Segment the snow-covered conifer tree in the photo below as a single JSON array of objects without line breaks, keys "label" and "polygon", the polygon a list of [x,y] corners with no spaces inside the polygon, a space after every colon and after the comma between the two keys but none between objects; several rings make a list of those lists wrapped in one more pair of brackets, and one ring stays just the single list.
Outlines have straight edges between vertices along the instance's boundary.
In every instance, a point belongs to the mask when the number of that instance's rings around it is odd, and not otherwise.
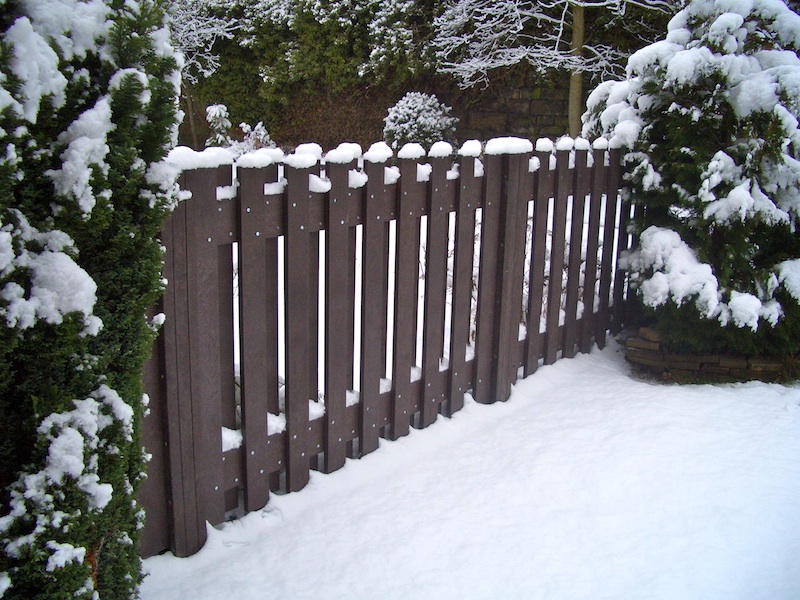
[{"label": "snow-covered conifer tree", "polygon": [[796,354],[800,348],[800,132],[797,121],[800,114],[800,17],[779,0],[694,0],[669,23],[667,38],[635,53],[628,61],[626,81],[601,83],[589,97],[584,135],[605,135],[613,145],[627,148],[632,198],[640,207],[637,229],[640,244],[625,260],[645,306],[654,310],[665,336],[673,347],[697,351],[729,351],[750,354]]},{"label": "snow-covered conifer tree", "polygon": [[161,249],[156,238],[174,195],[174,176],[160,161],[174,143],[179,75],[159,0],[124,2],[96,0],[21,0],[4,4],[0,29],[0,251],[0,415],[0,596],[4,598],[135,598],[140,577],[138,534],[144,517],[135,496],[145,461],[139,433],[143,411],[142,366],[149,354],[156,328],[145,316],[161,292]]}]

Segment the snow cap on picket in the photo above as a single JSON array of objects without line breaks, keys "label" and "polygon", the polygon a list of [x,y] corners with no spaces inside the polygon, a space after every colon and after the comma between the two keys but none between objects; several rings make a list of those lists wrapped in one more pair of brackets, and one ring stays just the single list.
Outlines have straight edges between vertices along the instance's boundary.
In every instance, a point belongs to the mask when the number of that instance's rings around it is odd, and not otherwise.
[{"label": "snow cap on picket", "polygon": [[326,163],[339,164],[346,164],[361,157],[362,153],[362,149],[359,144],[346,142],[347,143],[342,143],[336,148],[331,150],[325,154],[324,159]]},{"label": "snow cap on picket", "polygon": [[533,150],[533,145],[531,141],[527,139],[515,137],[498,137],[490,140],[486,143],[485,152],[488,155],[515,154],[524,154]]},{"label": "snow cap on picket", "polygon": [[442,158],[451,156],[453,153],[453,148],[451,144],[447,142],[443,141],[439,141],[434,143],[429,151],[428,156],[432,158]]},{"label": "snow cap on picket", "polygon": [[557,151],[568,151],[572,150],[575,146],[575,140],[568,136],[563,136],[557,140],[555,147]]},{"label": "snow cap on picket", "polygon": [[184,146],[179,146],[170,151],[166,159],[167,163],[177,168],[182,171],[205,168],[216,168],[220,166],[233,164],[235,155],[226,148],[216,147],[207,148],[200,152]]},{"label": "snow cap on picket", "polygon": [[275,148],[260,148],[239,156],[236,161],[237,167],[244,168],[263,168],[281,162],[285,156],[282,150]]},{"label": "snow cap on picket", "polygon": [[480,141],[475,139],[464,142],[458,152],[459,156],[472,157],[479,157],[482,151],[482,146]]},{"label": "snow cap on picket", "polygon": [[299,153],[295,153],[285,156],[283,159],[284,164],[296,169],[310,168],[317,164],[318,158],[315,154],[309,153]]},{"label": "snow cap on picket", "polygon": [[383,163],[393,156],[393,151],[386,142],[381,141],[372,144],[369,149],[364,155],[364,159],[372,163]]},{"label": "snow cap on picket", "polygon": [[322,157],[322,148],[319,144],[311,142],[313,143],[304,143],[297,146],[295,150],[295,154],[307,154],[315,156],[320,161]]},{"label": "snow cap on picket", "polygon": [[553,152],[554,148],[554,144],[552,140],[548,138],[540,138],[536,140],[535,149],[538,152]]},{"label": "snow cap on picket", "polygon": [[426,152],[420,143],[405,143],[398,152],[397,157],[401,159],[418,159],[426,157]]}]

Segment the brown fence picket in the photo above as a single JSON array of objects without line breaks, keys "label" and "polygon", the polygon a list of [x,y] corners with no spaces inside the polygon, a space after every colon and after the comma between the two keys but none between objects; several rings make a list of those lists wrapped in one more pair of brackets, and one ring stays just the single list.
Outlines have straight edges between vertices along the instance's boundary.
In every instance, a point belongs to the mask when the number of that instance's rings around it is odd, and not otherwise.
[{"label": "brown fence picket", "polygon": [[452,190],[452,186],[445,176],[450,163],[449,159],[439,158],[431,158],[430,163],[432,168],[427,193],[427,233],[425,259],[425,292],[423,326],[423,403],[421,413],[421,427],[427,427],[435,421],[439,406],[446,400],[446,385],[440,376],[441,364],[444,354],[445,303],[446,299],[447,272],[448,232],[449,225],[448,196]]},{"label": "brown fence picket", "polygon": [[268,204],[264,194],[264,182],[277,180],[277,171],[271,175],[267,169],[245,168],[238,171],[242,201],[240,205],[239,280],[241,369],[240,384],[245,482],[244,491],[245,510],[251,511],[262,507],[268,502],[269,492],[267,437],[268,433],[266,413],[278,414],[278,382],[277,359],[278,343],[277,320],[278,291],[277,264],[277,237],[268,238],[264,229]]},{"label": "brown fence picket", "polygon": [[285,300],[285,338],[286,354],[285,401],[287,444],[286,469],[286,483],[288,492],[300,490],[308,483],[309,477],[310,456],[307,448],[306,433],[309,429],[309,374],[311,335],[309,321],[309,315],[314,301],[311,297],[312,256],[309,235],[309,209],[311,198],[309,187],[310,168],[295,168],[286,166],[286,177],[288,184],[286,211],[285,262],[286,295]]},{"label": "brown fence picket", "polygon": [[557,165],[556,172],[556,185],[554,203],[547,302],[546,330],[544,360],[544,364],[549,365],[556,361],[558,352],[561,348],[563,339],[559,334],[561,301],[563,286],[563,273],[565,254],[566,223],[568,203],[568,199],[573,190],[573,174],[569,167],[569,151],[563,150],[556,152]]},{"label": "brown fence picket", "polygon": [[326,276],[325,363],[325,377],[326,435],[324,472],[332,472],[344,466],[349,432],[346,428],[346,414],[347,392],[352,386],[352,358],[354,350],[352,327],[352,316],[354,312],[354,294],[350,284],[355,262],[355,254],[350,244],[351,233],[355,231],[349,222],[349,200],[355,191],[349,187],[349,172],[356,167],[355,161],[343,164],[329,164],[327,175],[332,183],[328,199],[325,263]]},{"label": "brown fence picket", "polygon": [[409,433],[411,422],[418,410],[418,399],[415,393],[416,384],[412,380],[412,371],[416,364],[417,313],[419,288],[420,220],[425,210],[425,184],[416,180],[418,160],[402,159],[399,165],[401,176],[399,182],[396,213],[395,292],[394,327],[394,348],[392,368],[393,387],[392,422],[391,439],[397,439]]},{"label": "brown fence picket", "polygon": [[578,333],[577,311],[581,281],[581,261],[583,246],[584,212],[587,192],[589,188],[589,180],[587,166],[588,154],[586,150],[575,149],[575,166],[572,202],[570,239],[570,248],[568,260],[568,275],[565,302],[565,318],[563,348],[562,356],[568,358],[574,357],[577,351]]},{"label": "brown fence picket", "polygon": [[539,361],[544,355],[543,337],[540,333],[540,323],[542,315],[545,284],[546,248],[548,233],[548,221],[550,201],[554,194],[555,178],[555,171],[550,169],[550,160],[552,155],[548,152],[538,151],[535,156],[539,166],[534,173],[533,221],[531,229],[532,233],[531,252],[529,267],[529,293],[527,311],[527,332],[525,364],[525,374],[529,375],[537,370]]},{"label": "brown fence picket", "polygon": [[606,331],[610,323],[610,297],[613,274],[615,230],[614,226],[616,222],[619,187],[621,179],[620,154],[619,150],[611,150],[610,155],[609,169],[605,191],[606,204],[603,237],[599,292],[599,306],[597,314],[595,329],[596,342],[601,349],[605,346]]},{"label": "brown fence picket", "polygon": [[378,448],[381,426],[381,380],[385,378],[386,354],[388,260],[388,232],[389,220],[384,210],[389,191],[384,181],[384,164],[369,162],[365,165],[368,178],[366,186],[363,215],[362,278],[361,361],[359,441],[359,447],[361,456],[370,453]]},{"label": "brown fence picket", "polygon": [[456,220],[453,263],[452,302],[449,368],[450,376],[446,413],[449,417],[464,406],[464,393],[469,390],[472,383],[472,361],[467,362],[467,347],[470,343],[470,331],[473,276],[472,275],[475,244],[475,216],[480,200],[480,186],[475,177],[475,157],[462,157],[460,164],[458,191],[456,206]]}]

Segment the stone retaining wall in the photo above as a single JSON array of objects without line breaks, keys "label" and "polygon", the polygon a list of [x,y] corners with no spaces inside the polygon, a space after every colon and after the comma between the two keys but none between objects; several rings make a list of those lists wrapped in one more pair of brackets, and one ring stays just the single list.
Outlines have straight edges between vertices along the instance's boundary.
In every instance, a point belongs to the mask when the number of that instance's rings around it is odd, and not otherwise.
[{"label": "stone retaining wall", "polygon": [[625,341],[626,357],[628,361],[666,381],[687,382],[727,382],[757,380],[770,382],[791,379],[790,371],[797,368],[797,360],[769,357],[747,357],[716,354],[700,355],[672,354],[664,345],[658,332],[649,328],[640,328],[637,333]]}]

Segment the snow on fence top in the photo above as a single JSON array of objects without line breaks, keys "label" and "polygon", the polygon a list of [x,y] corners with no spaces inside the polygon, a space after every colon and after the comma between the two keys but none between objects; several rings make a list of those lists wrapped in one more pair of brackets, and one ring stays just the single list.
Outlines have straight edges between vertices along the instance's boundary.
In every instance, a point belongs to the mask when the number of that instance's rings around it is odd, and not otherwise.
[{"label": "snow on fence top", "polygon": [[[385,163],[395,155],[386,142],[375,142],[365,153],[360,145],[353,143],[344,143],[324,154],[321,147],[316,143],[302,144],[288,155],[278,148],[261,148],[239,156],[226,148],[214,147],[198,151],[182,146],[174,148],[166,159],[170,165],[181,170],[212,168],[233,164],[240,168],[261,168],[276,164],[286,164],[295,168],[307,168],[319,162],[323,164],[327,163],[344,164],[362,159],[373,163]],[[482,154],[490,155],[517,154],[532,152],[547,152],[590,149],[605,150],[609,148],[608,139],[599,138],[591,142],[583,138],[572,138],[565,136],[555,142],[547,138],[540,138],[534,143],[525,138],[509,137],[492,138],[483,145],[479,140],[467,140],[456,153],[460,156],[477,158]],[[420,144],[412,143],[405,144],[396,154],[398,159],[446,158],[454,155],[454,147],[447,142],[441,141],[434,144],[427,153]]]}]

